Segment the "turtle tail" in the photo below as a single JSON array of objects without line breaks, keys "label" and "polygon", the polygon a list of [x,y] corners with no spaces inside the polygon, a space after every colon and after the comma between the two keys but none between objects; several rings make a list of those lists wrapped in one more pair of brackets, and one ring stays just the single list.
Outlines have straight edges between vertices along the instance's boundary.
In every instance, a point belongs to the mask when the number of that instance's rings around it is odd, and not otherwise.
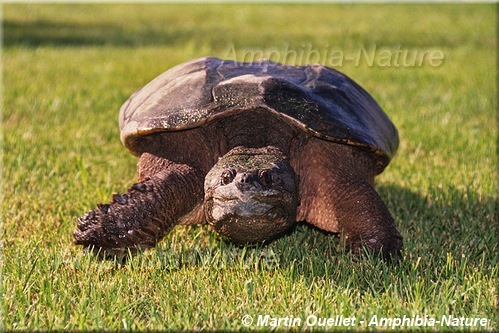
[{"label": "turtle tail", "polygon": [[187,165],[175,164],[167,170],[163,170],[134,184],[124,194],[114,194],[110,203],[106,204],[99,204],[96,208],[78,218],[78,225],[74,233],[75,244],[82,245],[102,257],[108,258],[113,257],[124,258],[129,252],[134,254],[138,251],[153,247],[179,222],[180,217],[192,210],[203,198],[202,185],[202,180],[200,181],[195,170]]}]

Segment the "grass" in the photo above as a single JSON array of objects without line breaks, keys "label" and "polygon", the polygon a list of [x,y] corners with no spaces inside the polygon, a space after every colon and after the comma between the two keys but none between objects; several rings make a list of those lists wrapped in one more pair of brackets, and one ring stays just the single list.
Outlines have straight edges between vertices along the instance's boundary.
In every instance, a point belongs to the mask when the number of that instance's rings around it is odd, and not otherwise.
[{"label": "grass", "polygon": [[[3,8],[4,31],[3,60],[3,165],[1,214],[2,222],[2,329],[11,331],[168,330],[270,330],[274,327],[256,327],[258,315],[301,318],[302,323],[291,330],[386,329],[391,325],[368,325],[372,318],[430,317],[439,320],[444,316],[488,319],[488,327],[472,326],[472,330],[498,330],[497,188],[496,69],[495,5],[451,4],[429,5],[277,5],[220,4],[90,5],[52,5],[6,4]],[[173,65],[202,55],[225,56],[232,48],[240,59],[247,51],[300,50],[310,47],[324,53],[333,48],[351,56],[361,47],[396,52],[397,48],[418,52],[440,49],[446,57],[440,66],[387,66],[346,61],[338,67],[365,87],[378,100],[400,130],[401,144],[395,159],[378,179],[378,189],[391,211],[404,238],[405,253],[398,267],[368,257],[361,260],[344,251],[339,239],[304,225],[269,245],[243,249],[229,244],[205,226],[178,227],[152,250],[132,258],[125,265],[97,260],[71,244],[77,217],[133,183],[137,160],[121,146],[117,121],[118,109],[131,93]],[[310,314],[320,318],[357,317],[355,326],[305,326]],[[424,330],[449,330],[464,327],[426,326],[412,328]],[[253,316],[254,324],[246,328],[241,321],[244,315]]]}]

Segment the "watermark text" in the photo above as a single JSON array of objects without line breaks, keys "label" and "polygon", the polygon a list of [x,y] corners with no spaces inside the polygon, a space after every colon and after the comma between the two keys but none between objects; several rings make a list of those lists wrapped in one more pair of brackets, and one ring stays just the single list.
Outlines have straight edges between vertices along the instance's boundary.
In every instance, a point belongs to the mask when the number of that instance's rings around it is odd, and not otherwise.
[{"label": "watermark text", "polygon": [[430,49],[414,49],[406,48],[401,45],[389,48],[385,47],[379,47],[375,44],[369,45],[361,45],[357,48],[352,50],[346,50],[328,45],[324,45],[317,47],[312,44],[303,44],[298,47],[292,47],[287,44],[279,48],[272,48],[255,50],[249,49],[237,49],[234,44],[228,46],[224,52],[223,57],[225,59],[243,62],[257,62],[265,59],[269,59],[275,62],[291,65],[308,64],[320,64],[331,67],[354,66],[410,68],[408,67],[439,67],[443,65],[446,59],[445,54],[442,50],[434,48]]}]

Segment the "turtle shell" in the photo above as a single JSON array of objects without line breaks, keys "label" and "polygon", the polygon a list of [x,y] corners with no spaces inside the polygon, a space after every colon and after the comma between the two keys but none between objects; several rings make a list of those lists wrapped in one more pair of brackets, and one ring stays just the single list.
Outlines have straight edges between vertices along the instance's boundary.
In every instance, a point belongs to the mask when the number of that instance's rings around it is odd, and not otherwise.
[{"label": "turtle shell", "polygon": [[265,60],[249,63],[244,63],[213,58],[200,58],[171,68],[134,93],[122,107],[120,111],[119,121],[122,141],[126,147],[134,153],[131,143],[136,137],[158,132],[185,130],[200,126],[214,119],[247,110],[264,108],[288,122],[317,137],[334,142],[357,146],[371,151],[378,156],[381,163],[386,166],[398,147],[398,136],[396,128],[373,98],[361,87],[348,77],[336,70],[320,65],[298,66],[289,66]]}]

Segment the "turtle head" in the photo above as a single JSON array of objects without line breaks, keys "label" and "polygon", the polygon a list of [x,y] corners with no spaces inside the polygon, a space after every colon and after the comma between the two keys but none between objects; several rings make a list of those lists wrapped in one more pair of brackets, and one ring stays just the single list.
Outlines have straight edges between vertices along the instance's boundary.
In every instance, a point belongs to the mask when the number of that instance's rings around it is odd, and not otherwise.
[{"label": "turtle head", "polygon": [[249,148],[236,147],[220,159],[205,177],[205,202],[204,206],[207,222],[218,232],[239,244],[248,244],[260,242],[270,239],[288,229],[296,220],[297,192],[296,176],[286,157],[275,147]]}]

